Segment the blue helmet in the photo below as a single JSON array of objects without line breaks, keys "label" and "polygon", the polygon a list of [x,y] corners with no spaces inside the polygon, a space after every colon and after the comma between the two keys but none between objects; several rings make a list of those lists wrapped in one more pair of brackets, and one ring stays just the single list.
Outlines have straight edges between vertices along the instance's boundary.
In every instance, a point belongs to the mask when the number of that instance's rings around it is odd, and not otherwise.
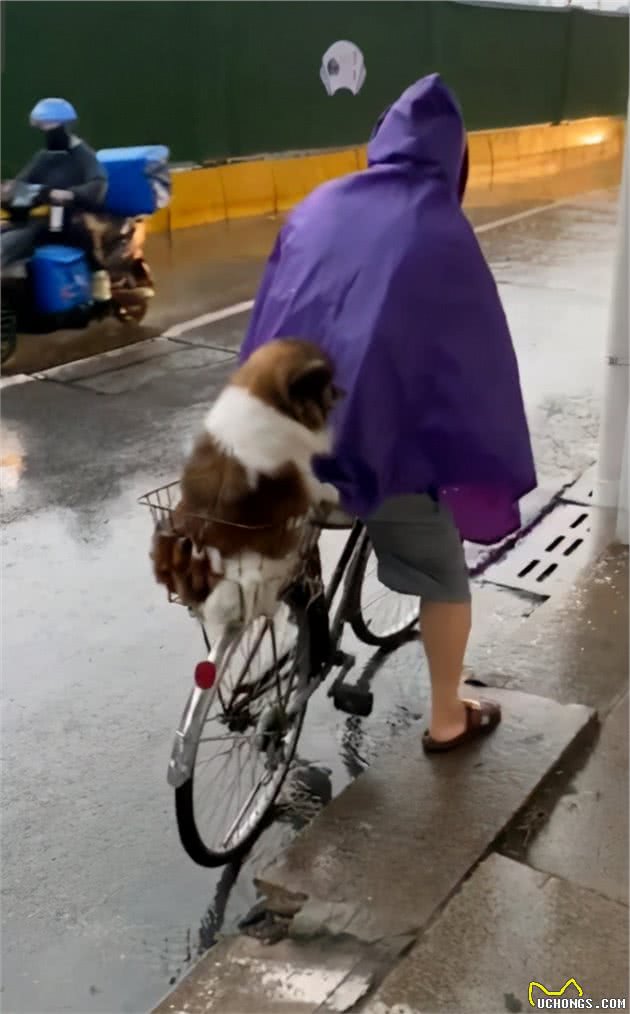
[{"label": "blue helmet", "polygon": [[43,130],[48,130],[61,125],[67,125],[75,122],[78,118],[77,113],[71,103],[62,98],[43,98],[35,105],[30,114],[30,125]]}]

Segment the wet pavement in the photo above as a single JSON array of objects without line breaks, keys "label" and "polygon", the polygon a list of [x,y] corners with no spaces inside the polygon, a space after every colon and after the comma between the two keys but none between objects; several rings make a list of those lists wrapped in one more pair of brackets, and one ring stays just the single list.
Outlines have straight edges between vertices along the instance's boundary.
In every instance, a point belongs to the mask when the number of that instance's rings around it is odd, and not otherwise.
[{"label": "wet pavement", "polygon": [[[261,871],[257,881],[273,912],[287,895],[301,899],[299,919],[323,923],[330,933],[346,934],[368,943],[418,933],[463,880],[578,735],[588,736],[594,713],[581,705],[565,705],[531,694],[493,689],[491,697],[501,705],[504,717],[496,731],[487,740],[479,739],[464,752],[426,759],[415,727],[397,738],[361,778],[330,804],[308,830],[277,860]],[[299,935],[299,923],[291,928]]]},{"label": "wet pavement", "polygon": [[538,870],[565,877],[581,886],[622,904],[628,903],[628,780],[629,760],[628,737],[628,697],[627,692],[617,703],[604,723],[597,747],[572,784],[572,791],[561,798],[549,822],[541,831],[527,854],[527,862]]},{"label": "wet pavement", "polygon": [[[495,853],[479,866],[405,960],[391,972],[372,1001],[363,1008],[364,1014],[400,1014],[417,1010],[448,1011],[478,1010],[502,1012],[527,1010],[526,997],[543,998],[545,989],[558,991],[572,977],[578,985],[569,985],[565,999],[584,995],[594,1008],[628,1005],[628,701],[626,692],[603,721],[600,735],[584,766],[566,785],[549,820],[526,851],[526,864]],[[623,644],[627,642],[627,572],[624,629],[608,656],[627,677],[627,649],[624,666]],[[598,584],[605,566],[593,572],[589,583]],[[557,782],[569,766],[565,758],[564,771],[554,771]]]},{"label": "wet pavement", "polygon": [[[525,693],[492,689],[487,693],[502,704],[504,721],[487,741],[477,741],[459,754],[427,759],[415,728],[401,735],[258,877],[267,917],[211,951],[154,1013],[225,1014],[320,1014],[355,1010],[368,1014],[419,1014],[430,1010],[519,1012],[528,1008],[530,983],[535,983],[534,1002],[545,988],[557,990],[573,975],[580,985],[569,989],[568,998],[582,990],[596,1008],[604,996],[627,1005],[628,963],[627,865],[628,861],[627,675],[628,667],[628,552],[620,547],[611,547],[581,575],[571,592],[555,596],[524,619],[513,618],[496,641],[508,660],[517,627],[530,640],[529,651],[519,644],[515,654],[535,660],[541,639],[555,646],[549,674],[577,687],[601,681],[599,722],[590,708],[536,696],[524,680]],[[584,623],[580,605],[595,592],[596,607]],[[564,617],[565,628],[548,629],[549,613]],[[582,618],[584,631],[576,638],[576,621]]]},{"label": "wet pavement", "polygon": [[[591,1000],[593,1007],[606,1006],[600,1001],[620,1001],[627,1007],[628,983],[628,908],[564,879],[541,873],[494,853],[477,869],[409,957],[387,979],[376,999],[363,1008],[365,1014],[418,1014],[422,1011],[443,1012],[483,1011],[492,1014],[527,1010],[552,990],[558,995],[568,980],[574,980],[579,986],[569,986],[563,1002],[583,996]],[[532,1000],[527,1002],[532,979]]]},{"label": "wet pavement", "polygon": [[[199,635],[183,610],[168,605],[151,578],[147,558],[150,523],[136,503],[137,496],[176,475],[186,444],[231,367],[245,315],[141,346],[146,352],[95,362],[2,391],[3,587],[3,1009],[18,1014],[35,1011],[138,1012],[153,1005],[221,928],[232,929],[256,899],[251,876],[288,844],[296,829],[407,729],[417,726],[427,703],[417,645],[405,648],[374,674],[375,710],[364,723],[336,713],[322,694],[313,700],[299,750],[298,777],[290,783],[278,822],[262,834],[238,879],[235,872],[196,869],[180,849],[165,775],[172,735],[189,689],[193,665],[203,655]],[[578,476],[595,459],[599,392],[615,222],[614,193],[601,191],[482,233],[481,240],[497,275],[519,355],[541,480],[540,505]],[[203,298],[184,300],[180,286],[174,307],[160,322],[166,326],[250,297],[276,223],[238,223],[229,257],[219,243],[209,263],[199,262],[212,231],[181,239],[194,275],[208,275]],[[488,670],[487,652],[501,627],[537,609],[541,598],[488,585],[478,591],[478,623],[471,655],[476,676]],[[526,638],[512,660],[521,691],[529,689]],[[558,671],[552,697],[575,701],[570,672]],[[485,224],[524,207],[529,199],[477,212]],[[369,662],[369,650],[357,649],[359,667]],[[252,230],[261,236],[250,248]]]}]

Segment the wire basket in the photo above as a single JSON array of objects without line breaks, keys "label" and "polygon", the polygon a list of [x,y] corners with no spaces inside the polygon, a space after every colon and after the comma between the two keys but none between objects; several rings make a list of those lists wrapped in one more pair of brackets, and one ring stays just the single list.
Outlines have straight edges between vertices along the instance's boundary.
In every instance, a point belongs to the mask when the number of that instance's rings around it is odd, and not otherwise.
[{"label": "wire basket", "polygon": [[149,508],[155,526],[172,526],[173,516],[181,495],[181,485],[179,479],[150,491],[139,498],[138,502]]},{"label": "wire basket", "polygon": [[[290,555],[291,563],[286,572],[286,585],[294,582],[303,573],[312,573],[315,558],[318,558],[317,544],[321,528],[312,514],[301,518],[291,518],[279,525],[250,525],[212,517],[207,514],[198,514],[177,510],[181,500],[181,484],[179,480],[155,488],[139,498],[138,502],[150,509],[155,534],[182,537],[181,525],[187,521],[194,523],[197,538],[211,561],[211,565],[217,576],[217,580],[221,580],[220,569],[223,564],[212,564],[213,549],[204,543],[209,527],[225,526],[264,535],[273,542],[274,538],[286,537],[287,530],[297,537]],[[169,588],[168,593],[169,601],[191,608],[191,603]],[[239,553],[229,559],[231,572],[238,571]],[[185,534],[182,538],[191,538]]]},{"label": "wire basket", "polygon": [[[181,498],[181,482],[176,480],[148,492],[139,498],[138,502],[149,508],[155,525],[166,531],[170,530],[173,534],[177,534],[174,519],[175,513]],[[315,514],[311,513],[303,517],[290,518],[280,524],[245,524],[215,517],[207,513],[201,514],[188,511],[178,513],[182,521],[187,519],[200,522],[204,525],[215,525],[255,532],[282,532],[301,528],[310,529],[316,524]]]}]

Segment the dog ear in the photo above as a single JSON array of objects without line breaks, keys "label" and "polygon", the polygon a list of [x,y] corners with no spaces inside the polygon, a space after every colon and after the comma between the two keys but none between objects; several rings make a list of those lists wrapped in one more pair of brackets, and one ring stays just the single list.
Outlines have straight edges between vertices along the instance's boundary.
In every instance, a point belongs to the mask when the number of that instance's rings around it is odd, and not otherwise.
[{"label": "dog ear", "polygon": [[323,359],[313,359],[306,363],[290,378],[288,386],[289,401],[321,400],[323,393],[327,387],[332,387],[333,372],[329,363]]}]

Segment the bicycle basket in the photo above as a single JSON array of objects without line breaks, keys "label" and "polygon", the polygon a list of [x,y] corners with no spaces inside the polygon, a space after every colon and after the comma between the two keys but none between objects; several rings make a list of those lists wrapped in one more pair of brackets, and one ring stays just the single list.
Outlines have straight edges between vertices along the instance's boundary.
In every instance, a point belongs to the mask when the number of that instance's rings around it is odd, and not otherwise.
[{"label": "bicycle basket", "polygon": [[[151,490],[139,498],[139,503],[149,508],[154,523],[154,535],[178,540],[182,544],[184,557],[188,554],[199,571],[205,567],[209,577],[206,587],[202,587],[197,596],[198,605],[219,581],[226,577],[238,581],[241,560],[247,552],[249,566],[251,569],[252,551],[247,544],[246,532],[251,532],[254,540],[262,547],[259,551],[261,570],[266,556],[277,557],[277,548],[282,545],[290,545],[287,561],[286,580],[283,585],[293,582],[306,570],[319,536],[319,528],[312,522],[311,515],[299,518],[291,518],[278,525],[250,525],[180,510],[181,483],[177,480]],[[226,559],[212,543],[212,538],[222,527],[241,530],[245,549]],[[191,607],[194,596],[175,591],[167,585],[169,601]]]},{"label": "bicycle basket", "polygon": [[181,482],[177,480],[154,489],[141,496],[138,501],[142,505],[147,506],[150,510],[155,525],[172,526],[173,515],[181,495]]}]

